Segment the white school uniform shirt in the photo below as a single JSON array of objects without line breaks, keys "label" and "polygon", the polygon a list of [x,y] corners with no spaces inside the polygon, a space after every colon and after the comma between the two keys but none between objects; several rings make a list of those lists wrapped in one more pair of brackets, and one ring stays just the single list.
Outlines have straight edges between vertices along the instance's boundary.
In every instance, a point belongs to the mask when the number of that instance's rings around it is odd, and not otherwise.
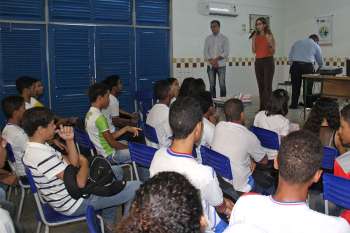
[{"label": "white school uniform shirt", "polygon": [[9,213],[5,210],[1,208],[0,209],[0,232],[3,233],[14,233],[16,232],[14,227],[13,222]]},{"label": "white school uniform shirt", "polygon": [[118,117],[119,115],[119,102],[117,98],[114,95],[110,94],[109,97],[109,104],[107,108],[102,110],[103,115],[107,118],[107,120],[111,134],[112,133],[116,131],[116,129],[112,121],[113,117]]},{"label": "white school uniform shirt", "polygon": [[155,148],[168,147],[170,146],[172,140],[171,138],[173,134],[169,124],[169,108],[166,104],[157,103],[152,107],[147,116],[146,123],[154,128],[155,128],[157,136],[159,143],[159,145],[156,144],[151,142],[146,139],[146,141],[147,145]]},{"label": "white school uniform shirt", "polygon": [[176,172],[185,176],[191,183],[194,187],[200,190],[204,212],[209,222],[209,229],[214,229],[216,225],[220,222],[220,218],[218,216],[214,207],[222,204],[223,200],[223,194],[218,181],[215,171],[211,167],[203,165],[199,163],[193,158],[192,154],[178,153],[173,151],[169,148],[160,148],[155,154],[150,167],[150,176],[152,177],[160,172]]},{"label": "white school uniform shirt", "polygon": [[[290,130],[290,122],[287,118],[282,115],[279,114],[267,116],[267,112],[265,111],[259,111],[255,117],[254,122],[254,126],[272,131],[278,134],[280,140],[281,136],[287,136]],[[268,159],[271,160],[275,159],[278,151],[265,148],[264,148],[268,156]]]},{"label": "white school uniform shirt", "polygon": [[212,149],[226,156],[230,159],[230,163],[233,177],[232,183],[235,190],[242,192],[248,192],[252,189],[252,185],[250,181],[252,180],[252,172],[250,168],[251,158],[257,162],[261,161],[265,157],[265,152],[258,139],[255,135],[244,126],[236,123],[230,122],[226,122],[222,121],[218,123],[215,129],[214,137],[212,145]]},{"label": "white school uniform shirt", "polygon": [[214,135],[215,127],[215,125],[207,119],[204,116],[202,121],[203,123],[203,127],[202,136],[199,145],[196,149],[198,158],[197,157],[198,162],[202,163],[200,162],[202,161],[200,151],[200,146],[203,146],[210,147],[212,143]]},{"label": "white school uniform shirt", "polygon": [[279,202],[274,200],[271,196],[267,196],[255,194],[247,195],[241,196],[234,206],[230,219],[230,226],[236,224],[247,224],[259,227],[262,230],[269,233],[308,233],[312,232],[323,233],[349,233],[350,229],[349,225],[344,219],[323,214],[310,209],[305,202]]},{"label": "white school uniform shirt", "polygon": [[2,132],[2,137],[11,145],[16,162],[15,162],[14,166],[16,175],[19,176],[26,176],[25,169],[22,160],[22,158],[25,152],[27,146],[28,138],[27,134],[24,131],[20,126],[13,124],[8,123],[5,127]]},{"label": "white school uniform shirt", "polygon": [[44,144],[32,142],[28,142],[26,151],[23,157],[23,162],[30,170],[33,176],[34,182],[44,201],[48,203],[55,210],[65,215],[72,215],[79,207],[83,203],[83,198],[79,198],[78,200],[73,199],[69,194],[63,181],[56,176],[65,170],[67,163],[63,159],[62,154],[47,144]]}]

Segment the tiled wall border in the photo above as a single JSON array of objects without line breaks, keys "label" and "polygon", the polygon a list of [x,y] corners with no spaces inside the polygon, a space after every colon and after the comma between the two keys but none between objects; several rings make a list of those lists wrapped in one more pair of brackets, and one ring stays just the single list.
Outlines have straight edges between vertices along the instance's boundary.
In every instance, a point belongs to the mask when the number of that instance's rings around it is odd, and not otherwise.
[{"label": "tiled wall border", "polygon": [[[204,59],[205,58],[173,58],[173,65],[177,68],[181,69],[182,68],[202,68],[206,67],[206,63]],[[227,59],[227,65],[230,66],[241,66],[239,67],[248,66],[252,66],[254,62],[255,58],[253,57],[231,57]],[[324,57],[325,65],[328,66],[338,66],[345,67],[345,62],[347,58],[345,57]],[[286,57],[275,57],[275,64],[278,65],[289,65],[288,62],[288,58]]]}]

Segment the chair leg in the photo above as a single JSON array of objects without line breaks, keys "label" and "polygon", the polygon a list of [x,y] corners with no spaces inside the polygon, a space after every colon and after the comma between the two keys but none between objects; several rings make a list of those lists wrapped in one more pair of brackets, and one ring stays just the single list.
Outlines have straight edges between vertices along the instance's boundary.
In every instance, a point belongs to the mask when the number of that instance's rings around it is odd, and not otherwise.
[{"label": "chair leg", "polygon": [[40,221],[38,221],[36,231],[36,233],[40,233],[41,231],[42,222]]},{"label": "chair leg", "polygon": [[137,182],[138,181],[140,181],[139,175],[137,170],[137,166],[135,162],[133,162],[133,166],[135,173]]},{"label": "chair leg", "polygon": [[324,202],[325,206],[325,214],[328,215],[329,215],[329,211],[328,200],[325,200],[325,204]]},{"label": "chair leg", "polygon": [[10,201],[12,193],[13,187],[11,186],[13,185],[9,186],[9,188],[7,192],[7,200],[9,200]]},{"label": "chair leg", "polygon": [[133,169],[133,167],[130,163],[129,165],[128,168],[129,166],[130,176],[131,180],[134,180]]},{"label": "chair leg", "polygon": [[19,187],[21,188],[21,196],[18,210],[16,220],[18,223],[20,220],[20,218],[22,213],[23,207],[25,197],[25,193],[26,191],[23,187]]}]

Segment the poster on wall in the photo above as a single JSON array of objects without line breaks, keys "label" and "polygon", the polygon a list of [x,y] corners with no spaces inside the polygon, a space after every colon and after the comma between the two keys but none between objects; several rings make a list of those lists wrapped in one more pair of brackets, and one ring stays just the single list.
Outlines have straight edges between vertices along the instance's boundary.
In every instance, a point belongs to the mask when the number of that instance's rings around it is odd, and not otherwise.
[{"label": "poster on wall", "polygon": [[328,15],[330,16],[324,16],[316,17],[316,22],[318,35],[320,40],[319,39],[319,44],[322,45],[332,45],[333,41],[333,15]]},{"label": "poster on wall", "polygon": [[249,31],[250,33],[254,31],[255,29],[255,24],[257,19],[261,17],[265,18],[268,25],[270,26],[270,16],[266,15],[253,14],[249,14],[249,26],[250,30]]}]

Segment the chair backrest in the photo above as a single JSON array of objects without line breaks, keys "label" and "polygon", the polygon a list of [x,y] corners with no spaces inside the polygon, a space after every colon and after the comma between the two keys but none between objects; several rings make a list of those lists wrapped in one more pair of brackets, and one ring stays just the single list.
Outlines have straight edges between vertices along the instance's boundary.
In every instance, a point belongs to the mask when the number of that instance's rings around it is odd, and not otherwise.
[{"label": "chair backrest", "polygon": [[86,210],[86,215],[87,223],[89,231],[89,233],[101,233],[101,232],[100,228],[98,224],[98,220],[96,215],[95,210],[92,206],[89,205]]},{"label": "chair backrest", "polygon": [[10,162],[14,164],[16,162],[15,157],[13,152],[12,147],[9,142],[8,144],[7,142],[6,146],[7,156]]},{"label": "chair backrest", "polygon": [[262,146],[265,148],[276,150],[279,150],[280,146],[279,138],[278,134],[272,131],[265,129],[253,126],[250,129],[257,137],[259,140]]},{"label": "chair backrest", "polygon": [[141,113],[143,121],[145,122],[147,115],[148,111],[152,108],[153,104],[154,97],[153,92],[152,90],[140,90],[136,92],[136,96],[135,97],[138,109],[139,112]]},{"label": "chair backrest", "polygon": [[91,140],[90,139],[88,133],[83,130],[79,129],[75,127],[74,128],[74,140],[79,147],[82,147],[88,150],[94,155],[95,147]]},{"label": "chair backrest", "polygon": [[30,170],[28,169],[30,168],[25,167],[25,171],[27,176],[28,183],[30,186],[31,191],[33,194],[37,193],[37,189],[32,175]]},{"label": "chair backrest", "polygon": [[140,165],[144,167],[145,167],[149,168],[155,153],[158,150],[154,148],[147,146],[146,145],[137,143],[129,142],[129,145],[128,143],[131,159],[131,160]]},{"label": "chair backrest", "polygon": [[334,148],[330,147],[324,147],[323,149],[323,153],[322,168],[324,169],[333,170],[334,166],[334,162],[336,158],[339,154],[338,150]]},{"label": "chair backrest", "polygon": [[144,134],[146,138],[150,141],[154,143],[159,144],[158,138],[157,135],[155,128],[154,128],[151,126],[147,124],[144,124]]},{"label": "chair backrest", "polygon": [[204,146],[201,146],[200,150],[202,159],[202,164],[207,165],[213,168],[216,172],[216,173],[225,178],[231,180],[233,179],[232,174],[230,163],[230,160],[225,156],[219,153]]},{"label": "chair backrest", "polygon": [[323,176],[323,196],[324,200],[327,200],[332,202],[335,204],[347,209],[350,209],[350,180],[345,179],[340,177],[337,177],[333,175],[328,173],[324,173]]}]

